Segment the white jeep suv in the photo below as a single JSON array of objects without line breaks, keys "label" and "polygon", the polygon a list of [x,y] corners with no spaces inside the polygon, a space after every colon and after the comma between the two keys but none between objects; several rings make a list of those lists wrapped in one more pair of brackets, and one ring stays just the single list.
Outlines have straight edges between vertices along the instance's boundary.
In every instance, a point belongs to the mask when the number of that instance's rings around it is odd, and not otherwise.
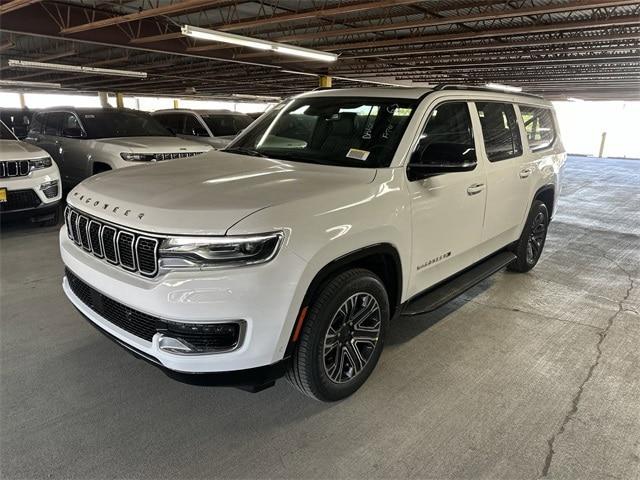
[{"label": "white jeep suv", "polygon": [[317,91],[286,100],[247,129],[224,150],[185,160],[164,162],[152,169],[130,168],[86,180],[69,194],[65,228],[60,231],[61,254],[66,267],[63,289],[76,308],[104,333],[175,378],[192,383],[237,384],[262,389],[284,374],[303,393],[324,401],[338,400],[356,391],[370,375],[380,356],[390,320],[397,315],[413,315],[431,311],[503,267],[523,273],[533,267],[541,255],[548,225],[554,211],[565,156],[551,104],[538,97],[446,86],[433,89],[361,89]]},{"label": "white jeep suv", "polygon": [[3,220],[9,218],[28,218],[42,225],[57,225],[59,217],[59,205],[62,195],[60,176],[57,166],[46,152],[32,145],[18,140],[11,131],[4,123],[0,122],[0,216]]}]

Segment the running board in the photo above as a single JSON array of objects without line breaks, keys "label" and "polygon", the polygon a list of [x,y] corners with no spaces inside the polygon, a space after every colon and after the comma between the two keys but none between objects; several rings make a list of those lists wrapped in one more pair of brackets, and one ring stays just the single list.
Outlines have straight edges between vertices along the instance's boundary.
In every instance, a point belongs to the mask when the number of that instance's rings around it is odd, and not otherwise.
[{"label": "running board", "polygon": [[455,276],[409,301],[403,309],[401,315],[406,316],[413,316],[433,311],[452,300],[481,281],[497,272],[508,265],[517,258],[515,254],[504,251],[487,258],[469,269]]}]

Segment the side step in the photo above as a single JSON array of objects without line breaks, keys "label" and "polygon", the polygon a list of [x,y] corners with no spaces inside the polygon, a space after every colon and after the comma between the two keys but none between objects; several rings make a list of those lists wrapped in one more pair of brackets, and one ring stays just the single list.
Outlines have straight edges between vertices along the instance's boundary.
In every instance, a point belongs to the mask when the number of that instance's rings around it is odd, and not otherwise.
[{"label": "side step", "polygon": [[408,301],[400,315],[407,316],[413,316],[433,311],[455,298],[481,281],[497,272],[508,265],[517,258],[515,254],[504,251],[491,256],[459,274],[447,280],[433,288]]}]

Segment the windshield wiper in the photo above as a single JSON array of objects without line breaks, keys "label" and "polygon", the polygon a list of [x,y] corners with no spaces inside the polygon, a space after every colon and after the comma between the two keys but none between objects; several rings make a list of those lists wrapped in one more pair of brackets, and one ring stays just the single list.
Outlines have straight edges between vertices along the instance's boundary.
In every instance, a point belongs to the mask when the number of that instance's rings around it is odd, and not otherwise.
[{"label": "windshield wiper", "polygon": [[233,148],[227,148],[222,150],[222,151],[232,153],[244,154],[246,155],[258,157],[266,157],[268,156],[256,150],[242,147],[235,147]]}]

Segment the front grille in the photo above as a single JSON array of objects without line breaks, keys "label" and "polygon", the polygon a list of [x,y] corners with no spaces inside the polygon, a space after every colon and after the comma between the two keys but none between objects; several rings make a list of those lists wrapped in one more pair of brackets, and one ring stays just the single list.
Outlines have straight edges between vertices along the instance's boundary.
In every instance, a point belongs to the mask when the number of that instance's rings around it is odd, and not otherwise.
[{"label": "front grille", "polygon": [[159,239],[154,237],[142,235],[115,225],[107,224],[100,220],[85,215],[67,206],[65,213],[65,221],[69,238],[86,251],[92,253],[95,257],[103,259],[110,263],[117,265],[129,271],[138,273],[144,276],[151,277],[156,276],[158,269],[158,260],[157,255],[159,244]]},{"label": "front grille", "polygon": [[19,161],[0,161],[0,178],[16,177],[21,176],[27,176],[30,172],[30,165],[28,160],[23,160]]},{"label": "front grille", "polygon": [[170,153],[156,153],[152,154],[156,161],[161,161],[165,160],[183,158],[195,156],[205,152],[172,152]]},{"label": "front grille", "polygon": [[195,352],[229,351],[239,345],[241,328],[239,323],[220,323],[206,324],[178,323],[165,320],[139,311],[124,305],[101,293],[81,280],[67,268],[65,273],[71,289],[80,301],[100,316],[114,325],[138,337],[150,342],[156,333],[162,333],[170,337],[179,339],[192,347]]},{"label": "front grille", "polygon": [[33,189],[25,189],[23,190],[11,190],[7,191],[7,198],[6,202],[0,202],[0,212],[5,212],[29,209],[38,207],[41,203],[40,199]]}]

